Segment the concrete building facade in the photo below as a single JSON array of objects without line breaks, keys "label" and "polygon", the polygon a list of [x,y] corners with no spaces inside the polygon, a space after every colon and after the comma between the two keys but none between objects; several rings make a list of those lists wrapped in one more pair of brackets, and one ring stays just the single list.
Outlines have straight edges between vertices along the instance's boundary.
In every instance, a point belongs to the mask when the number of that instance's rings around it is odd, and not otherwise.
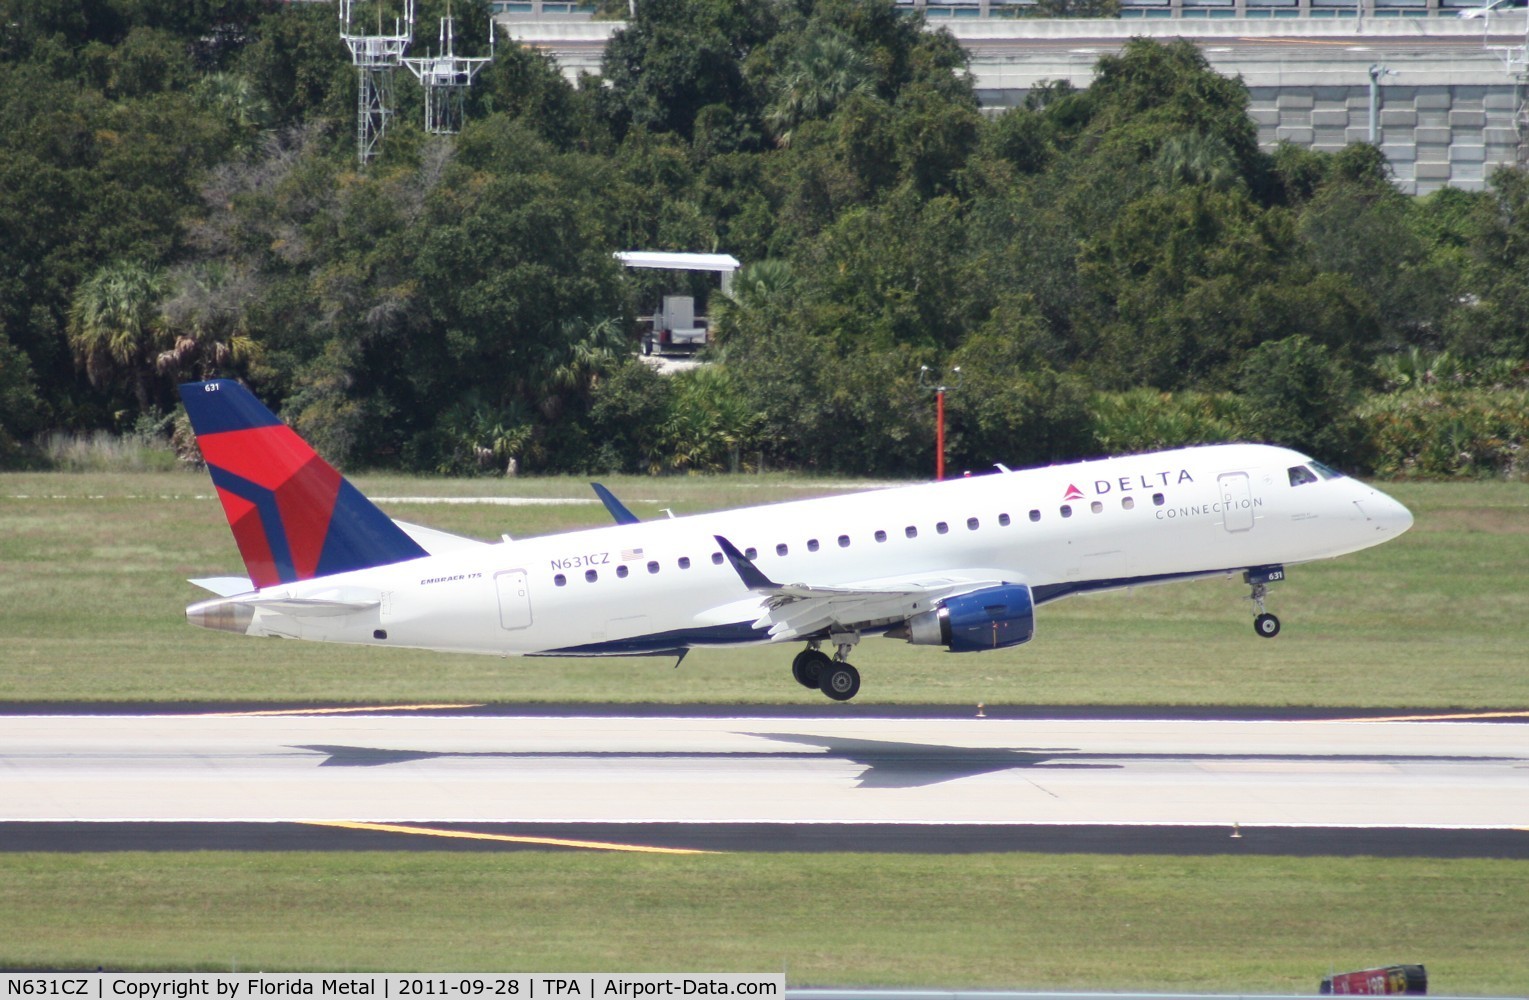
[{"label": "concrete building facade", "polygon": [[[1407,193],[1423,194],[1448,186],[1479,191],[1494,168],[1529,162],[1529,111],[1525,111],[1529,14],[1514,14],[1475,19],[1445,16],[1272,19],[1268,18],[1056,20],[985,18],[943,20],[932,26],[950,31],[968,52],[973,83],[983,107],[995,111],[1022,104],[1027,93],[1045,81],[1065,80],[1082,89],[1092,82],[1096,62],[1134,37],[1194,40],[1216,72],[1241,78],[1250,91],[1250,110],[1263,148],[1273,150],[1281,141],[1327,152],[1370,139],[1372,88],[1375,102],[1375,137],[1391,164],[1396,184]],[[551,52],[569,77],[598,70],[605,40],[621,23],[508,17],[500,19],[511,37]]]}]

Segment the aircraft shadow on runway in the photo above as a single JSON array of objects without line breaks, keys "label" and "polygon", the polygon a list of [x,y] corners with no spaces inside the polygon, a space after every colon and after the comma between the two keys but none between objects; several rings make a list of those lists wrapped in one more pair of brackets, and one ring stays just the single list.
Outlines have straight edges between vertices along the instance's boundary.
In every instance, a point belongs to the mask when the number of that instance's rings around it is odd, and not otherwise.
[{"label": "aircraft shadow on runway", "polygon": [[1504,763],[1521,766],[1525,761],[1509,757],[1406,755],[1195,754],[1086,753],[1073,748],[980,748],[783,733],[746,733],[763,739],[824,749],[822,754],[797,751],[462,751],[424,751],[330,745],[305,745],[292,748],[322,755],[319,767],[372,767],[440,759],[561,760],[617,761],[622,760],[746,761],[773,760],[816,762],[827,759],[844,761],[866,768],[858,777],[857,787],[890,789],[920,787],[1012,769],[1066,769],[1121,770],[1134,763],[1155,762],[1203,763],[1216,762],[1351,763],[1374,764]]}]

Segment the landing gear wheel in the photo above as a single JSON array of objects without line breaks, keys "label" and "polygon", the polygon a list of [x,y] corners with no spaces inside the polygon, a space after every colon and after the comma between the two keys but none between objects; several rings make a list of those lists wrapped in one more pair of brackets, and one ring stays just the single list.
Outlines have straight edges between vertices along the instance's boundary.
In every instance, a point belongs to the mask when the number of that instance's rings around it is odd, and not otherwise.
[{"label": "landing gear wheel", "polygon": [[796,655],[792,662],[792,675],[799,684],[810,689],[820,689],[820,678],[822,670],[832,662],[828,655],[819,650],[809,648]]},{"label": "landing gear wheel", "polygon": [[1260,636],[1266,638],[1273,638],[1279,634],[1281,626],[1279,619],[1274,614],[1264,613],[1255,616],[1255,632]]},{"label": "landing gear wheel", "polygon": [[838,662],[830,662],[819,671],[820,690],[829,698],[838,701],[846,701],[854,697],[860,688],[860,677],[858,671],[848,663]]}]

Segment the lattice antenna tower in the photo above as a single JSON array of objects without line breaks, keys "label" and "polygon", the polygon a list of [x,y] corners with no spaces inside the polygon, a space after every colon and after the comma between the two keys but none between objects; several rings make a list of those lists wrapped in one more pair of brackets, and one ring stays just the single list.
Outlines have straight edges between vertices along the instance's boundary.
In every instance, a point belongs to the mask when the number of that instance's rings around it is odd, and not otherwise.
[{"label": "lattice antenna tower", "polygon": [[351,16],[354,0],[339,0],[339,17],[341,38],[347,46],[358,72],[357,134],[358,160],[363,167],[375,157],[393,112],[393,79],[395,71],[412,41],[415,16],[414,0],[403,0],[404,10],[402,18],[395,18],[393,34],[384,34],[382,24],[382,0],[377,0],[377,33],[368,35],[353,33]]},{"label": "lattice antenna tower", "polygon": [[436,134],[454,134],[461,130],[465,115],[465,95],[477,73],[493,59],[494,27],[492,17],[489,22],[489,55],[485,57],[461,57],[454,54],[454,22],[448,6],[448,14],[440,21],[440,51],[438,55],[402,60],[425,88],[425,131]]}]

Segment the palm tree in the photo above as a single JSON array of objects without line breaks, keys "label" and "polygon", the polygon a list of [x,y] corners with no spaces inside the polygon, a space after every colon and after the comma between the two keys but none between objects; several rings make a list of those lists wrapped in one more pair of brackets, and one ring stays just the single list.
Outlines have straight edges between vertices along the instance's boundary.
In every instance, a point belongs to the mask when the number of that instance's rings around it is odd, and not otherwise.
[{"label": "palm tree", "polygon": [[1167,186],[1180,184],[1207,187],[1214,190],[1223,191],[1239,186],[1242,182],[1232,150],[1224,141],[1217,136],[1191,132],[1175,136],[1164,142],[1155,160],[1154,167],[1161,182]]},{"label": "palm tree", "polygon": [[116,261],[100,269],[76,289],[69,312],[68,340],[78,362],[82,365],[92,386],[99,387],[115,382],[128,382],[132,388],[141,414],[152,410],[152,383],[155,359],[163,343],[163,327],[159,307],[166,283],[164,273],[134,261]]},{"label": "palm tree", "polygon": [[251,150],[274,126],[275,115],[269,103],[259,92],[250,78],[242,74],[219,72],[203,77],[194,90],[194,96],[204,108],[221,118],[235,134],[235,146],[241,151]]},{"label": "palm tree", "polygon": [[253,356],[257,347],[246,326],[246,306],[256,293],[256,282],[248,273],[216,264],[182,271],[173,280],[174,289],[162,306],[163,347],[154,358],[157,373],[180,380],[186,378],[198,380],[229,374],[229,368],[246,364]]},{"label": "palm tree", "polygon": [[781,146],[789,146],[794,128],[806,121],[828,117],[838,105],[852,94],[870,94],[873,88],[873,67],[859,52],[849,37],[833,29],[827,29],[810,36],[795,54],[779,77],[773,102],[766,112],[766,121],[774,131]]}]

